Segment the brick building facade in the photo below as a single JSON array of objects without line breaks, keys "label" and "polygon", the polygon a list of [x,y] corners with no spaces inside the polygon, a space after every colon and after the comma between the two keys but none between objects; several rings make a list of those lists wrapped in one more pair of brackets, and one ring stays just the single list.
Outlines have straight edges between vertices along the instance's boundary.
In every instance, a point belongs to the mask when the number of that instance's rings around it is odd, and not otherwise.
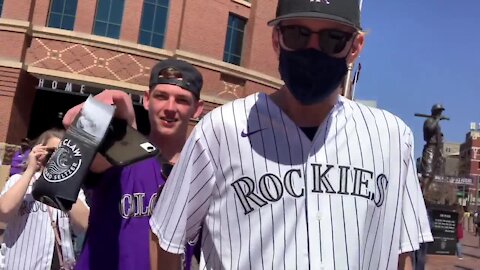
[{"label": "brick building facade", "polygon": [[[205,1],[189,0],[48,0],[42,1],[20,0],[0,0],[0,142],[17,144],[22,137],[36,135],[43,129],[51,127],[55,117],[86,98],[88,93],[95,93],[103,89],[120,89],[132,94],[137,106],[147,86],[150,69],[157,61],[171,56],[189,61],[198,67],[205,79],[201,98],[206,101],[206,112],[227,101],[259,91],[272,92],[281,86],[277,70],[278,62],[271,45],[271,29],[266,24],[275,14],[276,0],[260,1],[230,0]],[[157,40],[155,46],[144,44],[146,39]],[[155,12],[152,19],[148,17],[153,8]],[[153,30],[147,24],[152,20]],[[103,12],[106,4],[108,13]]]},{"label": "brick building facade", "polygon": [[[460,165],[459,174],[462,176],[471,178],[473,181],[473,186],[470,187],[468,197],[470,202],[474,204],[478,196],[479,191],[480,171],[480,129],[473,128],[466,135],[465,142],[461,144],[460,149]],[[480,205],[480,198],[477,205]]]}]

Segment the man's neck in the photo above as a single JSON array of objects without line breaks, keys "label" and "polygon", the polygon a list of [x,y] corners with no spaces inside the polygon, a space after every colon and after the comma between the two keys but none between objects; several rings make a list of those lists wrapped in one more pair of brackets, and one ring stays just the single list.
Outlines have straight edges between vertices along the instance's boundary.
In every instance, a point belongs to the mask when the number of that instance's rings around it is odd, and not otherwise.
[{"label": "man's neck", "polygon": [[178,159],[181,151],[186,141],[186,137],[179,136],[175,136],[155,135],[152,132],[149,136],[149,140],[160,149],[160,152],[164,160],[174,164]]},{"label": "man's neck", "polygon": [[316,127],[320,126],[335,105],[338,100],[338,91],[336,91],[329,97],[323,102],[312,105],[307,106],[302,104],[295,99],[288,89],[284,86],[279,90],[271,95],[270,96],[273,101],[285,114],[289,116],[292,121],[299,127]]}]

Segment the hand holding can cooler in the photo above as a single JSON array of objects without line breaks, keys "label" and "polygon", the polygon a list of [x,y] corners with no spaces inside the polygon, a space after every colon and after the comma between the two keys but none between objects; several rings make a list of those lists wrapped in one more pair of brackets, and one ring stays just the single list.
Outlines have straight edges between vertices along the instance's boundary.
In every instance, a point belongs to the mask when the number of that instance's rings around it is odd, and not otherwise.
[{"label": "hand holding can cooler", "polygon": [[61,141],[59,148],[54,152],[48,161],[45,169],[38,180],[34,183],[32,194],[35,199],[41,202],[64,211],[69,211],[76,200],[84,179],[89,172],[89,168],[106,134],[115,111],[115,107],[98,101],[91,97],[89,97],[84,105],[82,110],[74,122],[67,131],[65,136]]}]

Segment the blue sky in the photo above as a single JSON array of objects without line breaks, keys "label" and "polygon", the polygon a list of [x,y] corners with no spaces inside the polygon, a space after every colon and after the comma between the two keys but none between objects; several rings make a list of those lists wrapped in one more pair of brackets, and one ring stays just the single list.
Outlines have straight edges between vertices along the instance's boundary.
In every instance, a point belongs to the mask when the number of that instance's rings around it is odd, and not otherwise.
[{"label": "blue sky", "polygon": [[411,127],[415,135],[415,156],[420,157],[423,144],[422,129],[424,118],[414,117],[414,113],[429,113],[433,104],[440,103],[446,108],[445,115],[450,117],[451,121],[442,121],[441,125],[447,142],[463,142],[470,126],[470,122],[480,122],[480,0],[455,1],[439,0],[407,0],[397,1],[363,0],[362,24],[367,33],[365,47],[359,59],[362,65],[362,69],[354,98],[376,100],[379,108],[385,109],[397,115]]}]

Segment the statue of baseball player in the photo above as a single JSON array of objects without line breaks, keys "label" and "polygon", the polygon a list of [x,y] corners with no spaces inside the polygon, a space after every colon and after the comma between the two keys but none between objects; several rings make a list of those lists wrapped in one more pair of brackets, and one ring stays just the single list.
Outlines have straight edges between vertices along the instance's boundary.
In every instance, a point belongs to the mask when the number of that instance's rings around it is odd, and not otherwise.
[{"label": "statue of baseball player", "polygon": [[[423,127],[423,133],[425,144],[423,149],[421,167],[422,178],[424,179],[424,190],[427,191],[436,174],[443,174],[442,170],[444,161],[442,150],[443,144],[443,134],[440,125],[440,121],[450,119],[441,114],[446,109],[440,104],[434,104],[431,110],[431,113],[425,121]],[[416,116],[422,116],[424,115],[416,114]]]}]

